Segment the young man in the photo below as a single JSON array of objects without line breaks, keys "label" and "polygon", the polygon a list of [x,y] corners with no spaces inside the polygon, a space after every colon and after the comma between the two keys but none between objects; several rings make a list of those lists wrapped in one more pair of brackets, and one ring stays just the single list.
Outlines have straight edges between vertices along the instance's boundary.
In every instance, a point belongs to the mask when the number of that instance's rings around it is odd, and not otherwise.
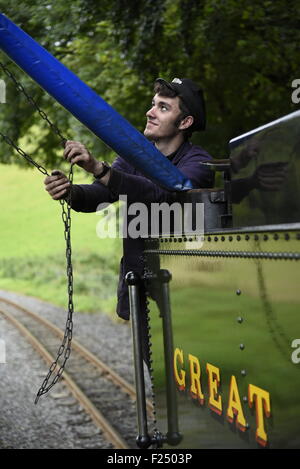
[{"label": "young man", "polygon": [[[200,147],[191,144],[188,139],[194,131],[205,130],[205,106],[202,92],[195,83],[188,79],[181,79],[175,78],[171,83],[159,78],[155,82],[152,106],[146,114],[147,120],[144,135],[186,176],[191,180],[194,188],[200,188],[213,187],[213,174],[199,163],[211,158],[207,152]],[[72,185],[72,209],[81,212],[95,212],[100,203],[117,201],[121,195],[126,195],[128,204],[136,202],[143,202],[148,205],[154,202],[159,203],[165,202],[172,203],[176,198],[176,193],[163,189],[145,177],[121,157],[117,157],[110,168],[107,164],[96,160],[80,142],[72,141],[67,141],[64,152],[65,159],[70,163],[78,165],[88,172],[94,175],[95,181],[88,185]],[[118,315],[124,319],[129,319],[129,310],[128,289],[125,283],[126,272],[133,271],[141,275],[143,271],[143,239],[126,237],[123,241],[124,254],[121,261],[117,311]],[[61,171],[45,178],[46,189],[55,201],[65,197],[69,189],[69,181]],[[145,298],[141,294],[142,310],[145,305]]]}]

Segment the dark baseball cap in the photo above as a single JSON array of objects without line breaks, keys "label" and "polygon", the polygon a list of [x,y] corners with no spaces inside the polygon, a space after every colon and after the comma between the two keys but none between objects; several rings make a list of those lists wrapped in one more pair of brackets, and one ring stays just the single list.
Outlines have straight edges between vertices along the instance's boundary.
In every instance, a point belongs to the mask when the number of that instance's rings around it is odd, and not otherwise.
[{"label": "dark baseball cap", "polygon": [[157,78],[154,83],[159,83],[163,84],[176,93],[176,95],[180,97],[188,109],[190,113],[194,118],[194,122],[192,126],[192,130],[197,131],[205,130],[206,124],[206,117],[205,102],[203,92],[198,86],[198,85],[191,80],[186,78],[175,78],[170,82],[167,81],[161,78]]}]

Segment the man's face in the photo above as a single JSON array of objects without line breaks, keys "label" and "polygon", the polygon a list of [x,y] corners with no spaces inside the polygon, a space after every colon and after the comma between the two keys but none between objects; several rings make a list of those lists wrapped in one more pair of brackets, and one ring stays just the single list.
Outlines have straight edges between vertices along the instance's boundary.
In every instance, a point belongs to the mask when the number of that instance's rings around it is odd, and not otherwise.
[{"label": "man's face", "polygon": [[180,131],[175,124],[176,123],[181,112],[179,106],[179,98],[177,97],[172,98],[161,96],[157,94],[153,97],[151,109],[146,113],[147,119],[147,123],[144,132],[144,134],[149,140],[156,141],[163,139],[170,139],[176,136]]}]

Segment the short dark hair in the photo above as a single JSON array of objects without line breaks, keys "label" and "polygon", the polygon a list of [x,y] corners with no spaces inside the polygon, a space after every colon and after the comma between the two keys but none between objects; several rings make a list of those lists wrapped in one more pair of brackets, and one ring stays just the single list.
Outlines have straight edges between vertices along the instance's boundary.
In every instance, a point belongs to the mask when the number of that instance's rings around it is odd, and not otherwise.
[{"label": "short dark hair", "polygon": [[[154,92],[159,95],[171,98],[179,97],[179,108],[181,112],[177,119],[175,123],[176,127],[178,127],[183,119],[188,116],[192,114],[191,113],[183,101],[180,95],[176,91],[171,89],[163,83],[156,82],[154,86]],[[192,136],[193,130],[193,125],[192,125],[188,128],[183,130],[183,132],[185,140],[186,140]]]}]

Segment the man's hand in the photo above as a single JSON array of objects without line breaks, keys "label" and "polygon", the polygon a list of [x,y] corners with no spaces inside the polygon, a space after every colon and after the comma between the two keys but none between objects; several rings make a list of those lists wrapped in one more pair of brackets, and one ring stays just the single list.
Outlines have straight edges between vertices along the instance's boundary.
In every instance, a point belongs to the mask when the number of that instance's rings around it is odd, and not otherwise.
[{"label": "man's hand", "polygon": [[72,141],[68,140],[65,145],[64,156],[65,159],[72,164],[77,164],[85,170],[90,173],[95,174],[101,165],[101,163],[94,158],[86,148],[84,145],[76,141]]},{"label": "man's hand", "polygon": [[51,176],[47,176],[44,181],[45,186],[45,190],[48,191],[49,195],[51,196],[53,200],[57,200],[62,199],[67,195],[70,185],[70,183],[68,179],[65,175],[65,174],[58,170],[54,170],[53,172],[52,170]]}]

